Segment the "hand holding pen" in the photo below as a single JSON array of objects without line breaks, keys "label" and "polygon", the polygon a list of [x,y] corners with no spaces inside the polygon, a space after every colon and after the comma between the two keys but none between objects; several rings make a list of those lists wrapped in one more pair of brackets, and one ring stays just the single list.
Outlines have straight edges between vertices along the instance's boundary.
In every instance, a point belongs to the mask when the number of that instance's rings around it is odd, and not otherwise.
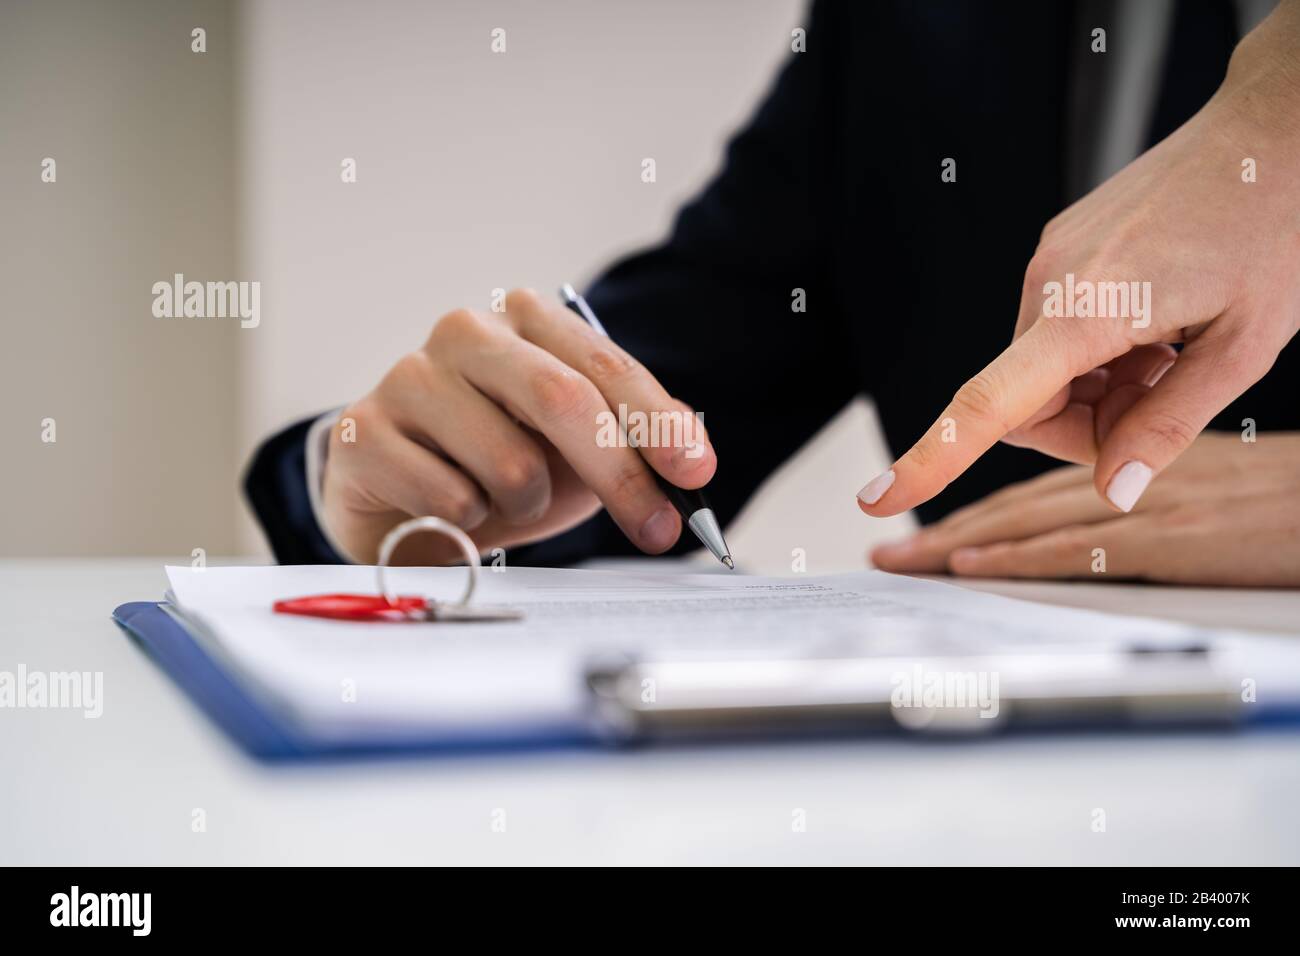
[{"label": "hand holding pen", "polygon": [[[706,431],[697,423],[688,434],[690,448],[661,443],[641,447],[597,441],[603,423],[621,414],[675,413],[693,418],[692,410],[669,395],[653,374],[596,328],[559,302],[525,289],[505,296],[505,311],[457,309],[438,319],[423,347],[401,358],[371,392],[341,411],[330,432],[320,493],[326,528],[337,548],[353,560],[374,564],[380,542],[389,529],[411,515],[443,516],[468,532],[483,553],[549,538],[584,521],[604,506],[627,537],[644,552],[657,555],[671,548],[683,531],[683,513],[695,517],[702,504],[679,493],[704,488],[718,464]],[[438,564],[457,560],[459,554],[440,538],[425,536],[404,543],[394,562]],[[692,523],[711,541],[720,560],[729,556],[709,512]]]}]

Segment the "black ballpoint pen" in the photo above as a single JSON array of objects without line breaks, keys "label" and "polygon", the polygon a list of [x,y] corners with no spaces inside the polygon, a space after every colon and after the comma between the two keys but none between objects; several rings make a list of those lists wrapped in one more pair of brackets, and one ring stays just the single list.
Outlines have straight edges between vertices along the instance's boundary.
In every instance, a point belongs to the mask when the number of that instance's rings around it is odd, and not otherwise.
[{"label": "black ballpoint pen", "polygon": [[[735,566],[715,515],[705,498],[701,489],[691,490],[679,488],[652,470],[656,481],[687,525],[711,553],[729,569],[734,570]],[[565,305],[582,318],[595,330],[602,335],[609,337],[607,332],[586,301],[570,284],[566,283],[560,287],[560,295]]]}]

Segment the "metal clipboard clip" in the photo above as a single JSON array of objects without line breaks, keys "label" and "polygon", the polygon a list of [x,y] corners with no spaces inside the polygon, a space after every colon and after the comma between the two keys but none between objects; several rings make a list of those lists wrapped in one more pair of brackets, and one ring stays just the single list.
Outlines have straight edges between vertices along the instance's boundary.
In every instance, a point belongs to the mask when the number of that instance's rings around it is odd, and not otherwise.
[{"label": "metal clipboard clip", "polygon": [[[1011,728],[1124,725],[1232,727],[1246,719],[1237,666],[1203,640],[1191,639],[1184,645],[1143,645],[1055,654],[1008,652],[990,655],[820,658],[795,656],[776,659],[595,660],[588,664],[586,675],[590,724],[601,737],[616,742],[691,736],[828,730],[835,727],[899,730],[927,736],[981,736]],[[982,671],[1000,675],[992,709],[967,699],[962,705],[899,703],[893,695],[899,678],[919,668],[930,674],[976,675]]]}]

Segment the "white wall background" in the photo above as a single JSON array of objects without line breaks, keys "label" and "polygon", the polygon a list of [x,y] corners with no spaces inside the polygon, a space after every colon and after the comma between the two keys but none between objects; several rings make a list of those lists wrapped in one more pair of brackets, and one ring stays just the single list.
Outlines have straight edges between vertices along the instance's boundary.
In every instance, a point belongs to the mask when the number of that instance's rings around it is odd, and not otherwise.
[{"label": "white wall background", "polygon": [[[0,556],[151,554],[187,560],[195,547],[219,555],[235,549],[236,475],[235,433],[237,328],[224,321],[156,319],[152,314],[152,284],[180,272],[203,281],[233,279],[235,202],[230,8],[220,1],[122,0],[0,0],[0,492]],[[212,40],[207,54],[191,52],[191,30],[198,24],[208,29]],[[42,182],[42,161],[54,158],[56,181]],[[54,443],[42,442],[42,421],[55,420]]]}]

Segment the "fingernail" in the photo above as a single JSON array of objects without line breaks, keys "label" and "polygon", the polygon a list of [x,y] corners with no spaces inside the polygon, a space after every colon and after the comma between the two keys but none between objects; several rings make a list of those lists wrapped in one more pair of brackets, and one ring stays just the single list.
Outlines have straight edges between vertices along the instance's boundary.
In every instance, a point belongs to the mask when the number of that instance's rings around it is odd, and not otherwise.
[{"label": "fingernail", "polygon": [[702,457],[704,453],[704,446],[702,442],[695,441],[691,441],[686,443],[675,453],[674,458],[676,464],[681,465],[690,462],[696,461]]},{"label": "fingernail", "polygon": [[874,505],[888,490],[894,483],[896,476],[892,469],[872,479],[858,492],[857,497],[865,505]]},{"label": "fingernail", "polygon": [[689,442],[674,451],[670,462],[674,468],[681,471],[691,471],[701,463],[706,447],[700,442]]},{"label": "fingernail", "polygon": [[464,519],[459,526],[463,531],[470,531],[476,529],[485,522],[489,515],[490,511],[488,505],[484,502],[478,502],[474,506],[464,517]]},{"label": "fingernail", "polygon": [[954,572],[961,573],[963,565],[968,568],[980,555],[981,548],[968,546],[956,549],[949,555],[949,566]]},{"label": "fingernail", "polygon": [[1130,460],[1116,471],[1106,488],[1106,497],[1123,512],[1130,512],[1149,484],[1153,475],[1152,469],[1140,461]]},{"label": "fingernail", "polygon": [[676,532],[674,517],[674,512],[671,506],[665,505],[644,522],[640,530],[639,535],[641,544],[648,549],[654,551],[662,551],[674,544]]},{"label": "fingernail", "polygon": [[1165,374],[1173,367],[1175,360],[1171,359],[1151,373],[1145,384],[1149,386],[1153,386],[1158,383]]}]

